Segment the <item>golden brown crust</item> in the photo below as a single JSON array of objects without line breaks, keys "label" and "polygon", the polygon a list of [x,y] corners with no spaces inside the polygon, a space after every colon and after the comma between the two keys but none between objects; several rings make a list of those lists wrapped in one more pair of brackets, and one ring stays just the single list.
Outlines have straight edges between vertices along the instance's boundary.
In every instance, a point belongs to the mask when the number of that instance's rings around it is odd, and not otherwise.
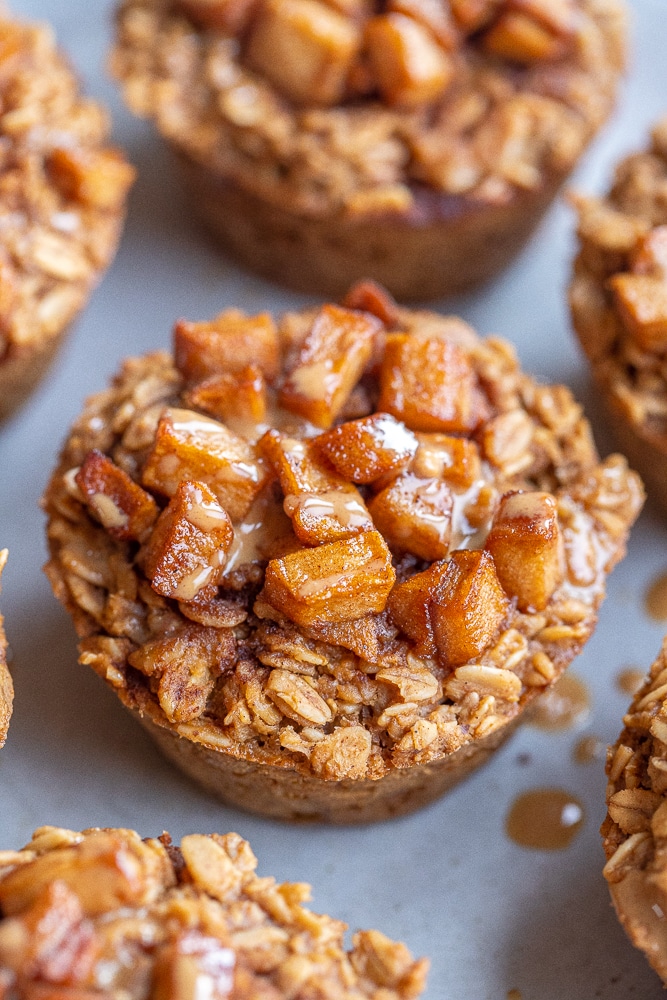
[{"label": "golden brown crust", "polygon": [[[263,274],[299,288],[336,296],[361,275],[376,278],[402,299],[441,295],[477,283],[501,268],[524,241],[613,105],[616,84],[624,62],[625,16],[618,0],[576,0],[563,6],[571,21],[556,55],[527,64],[485,50],[484,38],[457,27],[460,46],[453,57],[453,76],[444,93],[423,105],[402,105],[373,91],[340,103],[311,107],[293,102],[240,53],[237,40],[203,26],[187,4],[175,5],[162,0],[124,0],[118,11],[118,39],[111,63],[131,109],[153,120],[176,153],[199,214],[229,250]],[[499,24],[506,16],[504,2],[488,5]],[[421,17],[418,4],[406,20]]]},{"label": "golden brown crust", "polygon": [[350,948],[344,944],[345,923],[313,912],[303,905],[310,899],[310,886],[304,883],[277,884],[274,878],[255,875],[257,862],[248,843],[236,834],[187,835],[177,848],[168,836],[143,840],[134,831],[119,829],[89,829],[81,833],[49,826],[36,830],[30,843],[20,851],[0,850],[0,974],[4,995],[24,999],[33,996],[126,997],[130,1000],[184,1000],[203,995],[215,1000],[286,1000],[290,997],[335,997],[344,1000],[414,1000],[424,990],[428,961],[414,960],[407,947],[374,930],[354,933]]},{"label": "golden brown crust", "polygon": [[[110,389],[92,398],[74,427],[45,496],[51,557],[46,570],[57,597],[68,607],[81,639],[81,658],[111,685],[126,706],[139,715],[169,755],[224,798],[284,817],[376,819],[415,807],[444,790],[498,744],[528,703],[558,677],[592,632],[608,572],[623,553],[627,532],[641,504],[641,487],[617,455],[600,464],[580,409],[564,387],[539,386],[521,372],[509,344],[493,339],[482,341],[461,320],[399,309],[378,290],[351,293],[385,316],[389,330],[371,315],[335,306],[283,316],[277,326],[284,370],[277,378],[267,330],[276,329],[266,315],[250,319],[230,310],[210,323],[177,325],[178,371],[165,353],[128,361]],[[261,491],[252,508],[215,466],[199,467],[208,485],[234,503],[234,541],[221,577],[204,538],[192,542],[187,564],[175,574],[165,571],[178,546],[178,516],[187,500],[177,478],[195,454],[179,445],[179,433],[189,428],[227,442]],[[260,335],[264,366],[271,370],[271,421],[292,431],[280,434],[244,421],[245,441],[196,411],[213,358],[210,343],[230,329]],[[322,330],[342,339],[339,358],[313,363],[331,385],[338,361],[364,348],[368,372],[347,382],[339,418],[300,390],[312,389],[313,367],[294,358],[310,357]],[[376,419],[395,444],[376,452],[376,471],[351,460],[365,454],[357,443]],[[123,478],[145,498],[149,538],[137,516],[121,515]],[[431,364],[434,396],[413,397],[403,384]],[[173,497],[153,530],[147,488]],[[294,410],[306,406],[333,427],[318,435]],[[193,521],[225,521],[214,499]],[[299,514],[315,508],[331,512],[311,523]],[[372,413],[380,386],[382,404],[396,415]],[[348,502],[362,515],[355,524],[346,521]],[[255,767],[260,778],[251,796],[247,776]],[[437,499],[421,519],[417,512],[430,496]],[[280,798],[268,794],[278,781],[287,788]],[[344,579],[336,567],[341,551],[346,559]],[[104,494],[103,469],[115,483]],[[351,403],[363,408],[345,421]],[[320,579],[331,591],[321,602]],[[446,372],[459,371],[448,389]],[[433,421],[450,433],[433,434]],[[342,503],[343,522],[333,516]]]},{"label": "golden brown crust", "polygon": [[[7,643],[4,631],[4,621],[0,614],[0,748],[6,741],[13,704],[13,683],[7,665]],[[7,558],[7,550],[1,550],[0,555],[0,577]]]},{"label": "golden brown crust", "polygon": [[3,216],[3,238],[0,256],[0,420],[16,408],[46,371],[66,332],[115,252],[124,216],[124,200],[135,173],[117,151],[105,146],[109,130],[107,115],[100,105],[80,97],[77,79],[58,50],[48,27],[27,25],[0,16],[0,92],[3,104],[2,136],[3,158],[0,180],[0,206]]}]

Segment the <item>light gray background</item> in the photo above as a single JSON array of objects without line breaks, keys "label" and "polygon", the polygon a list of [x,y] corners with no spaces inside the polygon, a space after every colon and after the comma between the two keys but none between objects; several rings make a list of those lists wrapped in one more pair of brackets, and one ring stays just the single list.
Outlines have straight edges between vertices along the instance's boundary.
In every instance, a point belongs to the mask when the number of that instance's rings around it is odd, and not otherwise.
[{"label": "light gray background", "polygon": [[[83,0],[15,0],[15,14],[51,20],[89,92],[110,102],[115,121],[115,137],[140,170],[125,235],[117,258],[42,389],[14,420],[0,429],[0,543],[11,548],[1,602],[13,656],[17,703],[7,746],[0,754],[0,847],[19,847],[39,824],[131,826],[145,835],[236,830],[249,839],[260,859],[260,873],[314,884],[314,909],[345,919],[353,928],[377,927],[433,959],[428,1000],[505,1000],[508,989],[520,989],[523,1000],[659,1000],[662,985],[625,939],[616,921],[600,871],[603,859],[597,828],[605,813],[603,764],[577,765],[571,756],[578,737],[587,732],[613,743],[628,699],[614,685],[620,669],[632,664],[646,669],[658,651],[663,630],[642,611],[646,585],[667,567],[667,529],[649,505],[632,537],[629,556],[614,573],[596,635],[572,669],[589,687],[594,710],[584,729],[555,736],[526,726],[487,768],[427,810],[392,823],[364,828],[295,827],[259,820],[218,804],[164,764],[148,739],[90,670],[77,666],[73,630],[39,570],[45,556],[39,498],[68,425],[87,394],[102,387],[124,356],[167,345],[175,318],[207,319],[230,304],[256,311],[297,305],[307,301],[240,272],[219,256],[191,218],[172,177],[170,164],[150,126],[129,117],[103,69],[111,21],[111,3]],[[517,263],[485,292],[447,304],[486,333],[501,333],[516,342],[524,367],[546,381],[568,383],[585,402],[602,452],[610,448],[589,393],[587,376],[570,332],[563,296],[573,247],[571,211],[558,204]],[[648,126],[667,106],[667,13],[664,0],[634,0],[634,64],[616,116],[589,153],[575,180],[580,190],[601,190],[618,155],[644,143]],[[546,854],[517,848],[503,834],[506,811],[520,790],[557,785],[575,794],[586,806],[585,828],[567,851]]]}]

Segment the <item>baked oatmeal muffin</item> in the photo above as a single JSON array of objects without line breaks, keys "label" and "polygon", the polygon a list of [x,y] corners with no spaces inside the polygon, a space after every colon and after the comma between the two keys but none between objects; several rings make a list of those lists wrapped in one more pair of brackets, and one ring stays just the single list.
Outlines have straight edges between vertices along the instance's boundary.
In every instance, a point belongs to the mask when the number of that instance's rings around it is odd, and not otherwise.
[{"label": "baked oatmeal muffin", "polygon": [[137,833],[123,829],[90,829],[80,833],[54,827],[41,827],[22,851],[0,850],[0,990],[3,997],[27,1000],[72,997],[83,1000],[123,997],[128,1000],[275,1000],[335,998],[341,1000],[411,1000],[423,992],[428,964],[425,959],[415,961],[406,947],[375,930],[356,932],[348,949],[344,944],[345,923],[313,912],[303,905],[310,897],[310,886],[304,883],[277,884],[274,878],[255,875],[257,861],[248,843],[235,833],[185,836],[177,849],[165,833],[158,839],[141,839]]},{"label": "baked oatmeal muffin", "polygon": [[[7,665],[7,644],[3,626],[3,618],[0,614],[0,748],[5,744],[12,711],[13,697],[13,689],[12,680]],[[8,554],[6,549],[0,551],[0,578],[6,563]]]},{"label": "baked oatmeal muffin", "polygon": [[643,685],[636,695],[624,720],[624,729],[614,747],[609,749],[607,764],[607,816],[601,828],[607,860],[604,870],[614,905],[622,925],[634,945],[644,951],[651,965],[667,985],[667,932],[665,924],[667,907],[667,640]]},{"label": "baked oatmeal muffin", "polygon": [[574,326],[605,404],[619,445],[644,478],[649,494],[667,511],[667,117],[654,128],[650,149],[630,156],[618,166],[610,192],[603,198],[577,196],[573,199],[578,209],[580,246],[570,290],[570,302]]},{"label": "baked oatmeal muffin", "polygon": [[279,317],[228,310],[209,322],[178,322],[172,352],[128,360],[108,390],[90,399],[70,435],[45,496],[50,554],[47,572],[56,595],[71,612],[80,638],[80,660],[93,667],[151,732],[166,755],[222,799],[269,816],[347,822],[385,818],[414,808],[435,797],[483,760],[506,736],[529,702],[552,684],[591,635],[608,572],[623,553],[627,532],[642,503],[642,485],[618,455],[600,463],[581,409],[564,386],[540,386],[522,372],[509,343],[481,339],[460,319],[398,308],[376,285],[360,284],[339,304]]},{"label": "baked oatmeal muffin", "polygon": [[123,220],[125,198],[135,173],[118,151],[105,145],[109,130],[108,113],[98,104],[80,96],[78,81],[63,56],[58,51],[51,31],[47,26],[18,23],[0,10],[0,221],[2,236],[0,243],[0,419],[21,403],[48,367],[73,318],[78,314],[115,252]]},{"label": "baked oatmeal muffin", "polygon": [[112,69],[133,112],[151,118],[172,148],[199,215],[231,254],[263,275],[302,290],[337,297],[364,274],[383,283],[401,299],[430,298],[459,291],[492,276],[520,248],[590,140],[610,112],[624,60],[625,15],[619,0],[240,0],[121,0]]}]

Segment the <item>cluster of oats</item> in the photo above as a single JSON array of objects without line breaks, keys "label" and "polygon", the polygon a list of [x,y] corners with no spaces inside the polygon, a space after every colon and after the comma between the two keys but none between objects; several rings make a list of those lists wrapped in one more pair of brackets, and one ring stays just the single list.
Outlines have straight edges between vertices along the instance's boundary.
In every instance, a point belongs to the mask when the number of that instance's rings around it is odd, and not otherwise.
[{"label": "cluster of oats", "polygon": [[232,996],[272,1000],[296,996],[337,1000],[411,1000],[424,990],[427,961],[415,961],[406,947],[373,930],[355,933],[349,951],[344,946],[345,923],[312,912],[303,905],[310,897],[310,887],[303,883],[277,884],[274,878],[255,875],[257,861],[248,843],[236,834],[185,836],[177,849],[165,833],[158,839],[142,840],[136,832],[123,829],[91,829],[79,833],[54,827],[42,827],[22,851],[0,851],[0,996],[21,998],[31,996],[122,997],[132,1000],[189,1000],[204,996],[219,1000]]},{"label": "cluster of oats", "polygon": [[104,146],[110,128],[105,111],[95,102],[81,98],[77,78],[58,51],[50,29],[0,19],[0,281],[0,356],[59,334],[83,305],[96,280],[113,255],[123,215],[122,206],[134,173],[116,151]]},{"label": "cluster of oats", "polygon": [[164,352],[126,362],[110,389],[92,398],[74,427],[45,497],[51,558],[46,570],[56,594],[71,612],[81,639],[81,657],[114,687],[122,702],[182,736],[246,759],[283,764],[326,779],[380,777],[391,769],[434,760],[509,723],[529,699],[552,682],[582,647],[593,629],[607,574],[623,553],[627,532],[642,503],[641,485],[618,455],[600,463],[585,418],[565,387],[538,386],[521,371],[511,346],[498,339],[481,340],[459,319],[394,309],[372,288],[361,286],[351,297],[386,317],[335,306],[272,318],[227,311],[209,323],[180,322],[175,331],[176,362]]},{"label": "cluster of oats", "polygon": [[630,156],[619,165],[610,193],[603,199],[578,197],[580,250],[576,262],[570,297],[575,327],[598,380],[612,396],[618,408],[634,426],[663,440],[667,434],[667,119],[654,128],[651,149]]},{"label": "cluster of oats", "polygon": [[111,64],[133,112],[154,119],[163,137],[194,160],[271,203],[286,204],[303,215],[381,211],[409,212],[415,205],[419,188],[490,204],[505,204],[519,190],[532,190],[569,171],[612,107],[616,82],[624,64],[625,15],[617,0],[564,0],[554,5],[531,0],[437,0],[424,4],[408,0],[389,0],[385,3],[296,0],[246,0],[231,5],[202,0],[122,0],[118,14],[118,38]]}]

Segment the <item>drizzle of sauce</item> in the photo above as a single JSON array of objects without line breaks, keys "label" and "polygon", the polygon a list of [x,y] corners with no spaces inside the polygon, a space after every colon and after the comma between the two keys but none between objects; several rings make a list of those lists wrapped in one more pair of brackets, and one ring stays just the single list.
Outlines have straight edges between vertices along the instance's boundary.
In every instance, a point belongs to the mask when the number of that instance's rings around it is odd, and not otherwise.
[{"label": "drizzle of sauce", "polygon": [[581,680],[569,673],[565,673],[552,687],[538,698],[530,709],[527,720],[531,724],[547,731],[557,731],[572,728],[583,723],[590,712],[590,699],[587,687]]},{"label": "drizzle of sauce", "polygon": [[530,790],[516,798],[506,818],[506,831],[510,839],[520,846],[538,850],[561,850],[567,848],[583,825],[583,808],[574,796],[561,789],[553,788]]},{"label": "drizzle of sauce", "polygon": [[654,620],[661,622],[667,621],[667,574],[661,574],[649,586],[645,594],[644,605],[647,615]]},{"label": "drizzle of sauce", "polygon": [[616,678],[616,686],[622,693],[627,695],[632,696],[639,690],[645,678],[645,674],[642,670],[632,667],[627,667],[619,672]]},{"label": "drizzle of sauce", "polygon": [[578,764],[583,765],[604,760],[606,755],[606,743],[594,735],[587,735],[579,739],[574,746],[572,754],[573,760]]}]

